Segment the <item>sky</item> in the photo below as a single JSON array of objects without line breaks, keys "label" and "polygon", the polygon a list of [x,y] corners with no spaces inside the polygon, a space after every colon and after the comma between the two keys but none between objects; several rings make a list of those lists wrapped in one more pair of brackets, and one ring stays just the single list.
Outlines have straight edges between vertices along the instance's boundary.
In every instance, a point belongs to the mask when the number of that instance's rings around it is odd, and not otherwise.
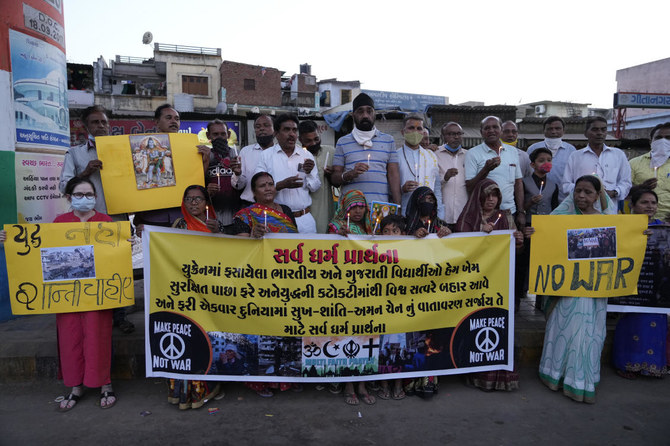
[{"label": "sky", "polygon": [[548,100],[590,103],[592,107],[611,108],[616,86],[616,70],[670,57],[668,28],[663,19],[670,10],[668,0],[604,1],[510,1],[473,0],[457,2],[450,0],[412,2],[392,0],[284,1],[259,0],[235,1],[118,0],[100,3],[89,0],[64,0],[67,62],[90,64],[102,55],[108,62],[116,56],[152,57],[153,45],[142,45],[142,34],[150,30],[158,43],[222,48],[222,59],[276,68],[289,75],[298,72],[300,63],[309,63],[317,79],[359,80],[363,89],[447,96],[451,105],[467,101],[512,105]]}]

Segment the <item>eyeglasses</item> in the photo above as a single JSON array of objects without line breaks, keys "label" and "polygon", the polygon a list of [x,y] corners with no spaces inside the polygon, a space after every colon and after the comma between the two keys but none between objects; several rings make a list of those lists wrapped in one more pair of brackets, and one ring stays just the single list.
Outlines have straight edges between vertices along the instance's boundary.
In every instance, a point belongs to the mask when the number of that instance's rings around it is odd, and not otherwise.
[{"label": "eyeglasses", "polygon": [[195,197],[185,197],[184,201],[189,203],[193,203],[198,204],[205,201],[205,198],[197,196]]},{"label": "eyeglasses", "polygon": [[448,132],[444,134],[447,136],[460,136],[464,135],[464,132]]},{"label": "eyeglasses", "polygon": [[79,199],[85,197],[88,199],[95,198],[95,194],[93,193],[83,193],[77,192],[72,194],[72,197]]}]

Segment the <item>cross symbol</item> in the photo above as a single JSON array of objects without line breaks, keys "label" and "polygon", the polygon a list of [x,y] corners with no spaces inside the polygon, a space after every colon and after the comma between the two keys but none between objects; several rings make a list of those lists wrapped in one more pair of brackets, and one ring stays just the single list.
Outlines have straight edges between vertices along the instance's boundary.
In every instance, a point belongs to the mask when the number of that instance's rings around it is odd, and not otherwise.
[{"label": "cross symbol", "polygon": [[373,344],[373,338],[369,338],[369,343],[365,345],[362,345],[362,347],[368,349],[369,353],[368,359],[373,357],[373,349],[381,347],[380,346],[380,344]]}]

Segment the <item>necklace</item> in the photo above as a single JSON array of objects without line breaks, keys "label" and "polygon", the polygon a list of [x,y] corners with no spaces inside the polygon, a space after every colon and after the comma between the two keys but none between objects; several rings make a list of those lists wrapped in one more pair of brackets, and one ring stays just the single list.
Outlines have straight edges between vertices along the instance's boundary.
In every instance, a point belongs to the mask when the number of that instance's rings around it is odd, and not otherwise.
[{"label": "necklace", "polygon": [[416,179],[418,178],[418,163],[415,163],[416,169],[417,167],[417,172],[415,173],[412,169],[406,155],[405,149],[403,146],[403,155],[408,168],[413,177]]}]

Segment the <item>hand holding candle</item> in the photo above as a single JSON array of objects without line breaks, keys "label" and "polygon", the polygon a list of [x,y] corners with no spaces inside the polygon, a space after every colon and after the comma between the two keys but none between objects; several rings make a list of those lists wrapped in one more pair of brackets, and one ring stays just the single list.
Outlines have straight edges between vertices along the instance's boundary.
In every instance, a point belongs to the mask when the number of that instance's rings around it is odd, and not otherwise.
[{"label": "hand holding candle", "polygon": [[427,231],[430,235],[431,224],[431,221],[432,220],[428,219],[428,226]]}]

